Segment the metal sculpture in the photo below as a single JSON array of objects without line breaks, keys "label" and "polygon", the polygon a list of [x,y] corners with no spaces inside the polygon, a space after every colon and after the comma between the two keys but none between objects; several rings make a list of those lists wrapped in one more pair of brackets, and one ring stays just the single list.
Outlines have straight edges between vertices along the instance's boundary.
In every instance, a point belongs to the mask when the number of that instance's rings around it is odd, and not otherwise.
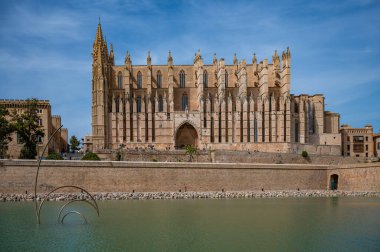
[{"label": "metal sculpture", "polygon": [[49,137],[48,141],[39,157],[35,179],[34,196],[35,205],[35,209],[37,221],[38,224],[40,224],[40,220],[41,210],[43,205],[50,195],[54,192],[63,188],[74,188],[86,193],[91,199],[91,201],[87,200],[89,199],[72,200],[64,204],[61,208],[58,215],[58,222],[63,223],[63,222],[67,215],[74,214],[80,215],[84,220],[84,223],[87,223],[87,220],[84,215],[77,211],[71,211],[67,212],[61,219],[62,212],[65,208],[68,205],[74,202],[79,201],[85,202],[92,206],[95,210],[96,211],[98,216],[99,216],[99,208],[94,197],[88,191],[81,187],[73,185],[67,185],[58,187],[50,191],[46,196],[41,202],[38,206],[37,199],[37,191],[38,177],[42,158],[50,142],[53,138],[56,133],[64,126],[62,125],[57,129],[55,130],[53,134]]},{"label": "metal sculpture", "polygon": [[63,225],[63,221],[67,215],[68,216],[70,214],[75,214],[79,215],[84,219],[84,223],[87,224],[87,220],[84,215],[83,215],[79,212],[74,210],[72,211],[67,212],[63,217],[62,216],[61,222]]}]

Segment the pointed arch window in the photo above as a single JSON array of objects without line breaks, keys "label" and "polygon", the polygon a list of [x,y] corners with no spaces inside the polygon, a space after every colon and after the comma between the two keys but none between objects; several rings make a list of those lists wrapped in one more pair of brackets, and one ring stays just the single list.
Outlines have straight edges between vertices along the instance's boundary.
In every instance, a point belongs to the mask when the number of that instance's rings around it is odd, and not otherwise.
[{"label": "pointed arch window", "polygon": [[142,88],[142,75],[140,71],[139,71],[137,75],[137,88],[140,89]]},{"label": "pointed arch window", "polygon": [[156,78],[157,80],[157,88],[162,88],[162,76],[160,71],[158,71],[157,74]]},{"label": "pointed arch window", "polygon": [[313,134],[315,133],[314,118],[314,105],[313,107],[312,101],[309,100],[308,103],[308,118],[309,130],[309,134]]},{"label": "pointed arch window", "polygon": [[297,102],[295,102],[294,105],[294,113],[299,113],[299,107]]},{"label": "pointed arch window", "polygon": [[118,83],[118,89],[122,89],[122,74],[120,71],[118,74],[118,79],[117,77]]},{"label": "pointed arch window", "polygon": [[180,84],[180,88],[185,88],[185,72],[182,70],[181,69],[179,76]]},{"label": "pointed arch window", "polygon": [[159,111],[157,112],[163,112],[163,98],[161,94],[158,99],[158,109]]},{"label": "pointed arch window", "polygon": [[141,96],[138,96],[137,99],[137,113],[141,113]]},{"label": "pointed arch window", "polygon": [[299,122],[296,120],[294,124],[295,125],[294,132],[295,133],[294,140],[295,142],[299,142]]},{"label": "pointed arch window", "polygon": [[115,100],[115,112],[118,113],[119,113],[119,106],[120,102],[119,97],[116,97]]},{"label": "pointed arch window", "polygon": [[227,89],[228,85],[228,72],[229,71],[225,70],[225,86]]},{"label": "pointed arch window", "polygon": [[185,112],[186,108],[188,108],[188,97],[186,93],[185,92],[182,96],[181,103],[181,108],[183,112],[184,110]]},{"label": "pointed arch window", "polygon": [[203,83],[205,88],[209,87],[208,86],[208,74],[206,70],[204,70],[203,75]]}]

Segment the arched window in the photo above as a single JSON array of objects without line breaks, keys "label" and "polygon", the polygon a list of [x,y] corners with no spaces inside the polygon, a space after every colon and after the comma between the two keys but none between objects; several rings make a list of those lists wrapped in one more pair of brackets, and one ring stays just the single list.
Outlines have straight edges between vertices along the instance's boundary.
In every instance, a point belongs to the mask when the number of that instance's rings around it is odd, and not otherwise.
[{"label": "arched window", "polygon": [[120,71],[118,74],[118,79],[117,77],[118,83],[118,89],[122,89],[122,74]]},{"label": "arched window", "polygon": [[188,108],[188,97],[186,93],[185,92],[182,96],[181,108],[183,112],[184,110],[185,112],[186,108]]},{"label": "arched window", "polygon": [[203,77],[203,81],[205,89],[206,88],[208,87],[208,74],[206,70],[204,70]]},{"label": "arched window", "polygon": [[228,85],[228,72],[229,71],[225,70],[225,86],[227,89]]},{"label": "arched window", "polygon": [[141,96],[138,96],[137,99],[137,113],[140,113],[141,111]]},{"label": "arched window", "polygon": [[294,113],[299,113],[299,107],[297,102],[294,102]]},{"label": "arched window", "polygon": [[311,101],[309,99],[308,104],[308,118],[309,130],[309,134],[313,134],[315,133],[314,122],[314,107]]},{"label": "arched window", "polygon": [[299,125],[298,121],[295,121],[294,128],[295,126],[294,130],[295,134],[294,140],[295,138],[295,142],[299,142]]},{"label": "arched window", "polygon": [[137,77],[137,88],[140,89],[142,88],[142,76],[141,72],[138,72]]},{"label": "arched window", "polygon": [[119,104],[120,102],[119,97],[116,97],[115,100],[115,112],[118,113],[119,113]]},{"label": "arched window", "polygon": [[161,94],[158,99],[158,112],[163,112],[163,98]]},{"label": "arched window", "polygon": [[156,78],[157,80],[157,88],[162,88],[162,76],[160,71],[158,71],[157,74]]},{"label": "arched window", "polygon": [[180,88],[185,88],[185,73],[182,69],[179,74],[180,84]]}]

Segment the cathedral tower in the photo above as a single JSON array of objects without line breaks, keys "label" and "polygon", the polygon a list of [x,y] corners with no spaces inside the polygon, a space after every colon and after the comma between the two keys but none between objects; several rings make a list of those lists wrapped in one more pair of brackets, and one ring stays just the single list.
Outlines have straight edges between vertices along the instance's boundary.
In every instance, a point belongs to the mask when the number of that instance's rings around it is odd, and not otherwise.
[{"label": "cathedral tower", "polygon": [[99,22],[93,47],[92,58],[93,56],[92,71],[92,127],[93,145],[94,149],[104,149],[108,147],[107,119],[108,103],[108,87],[111,82],[111,65],[113,62],[113,50],[111,50],[111,55],[108,54],[107,44],[103,37],[101,25]]}]

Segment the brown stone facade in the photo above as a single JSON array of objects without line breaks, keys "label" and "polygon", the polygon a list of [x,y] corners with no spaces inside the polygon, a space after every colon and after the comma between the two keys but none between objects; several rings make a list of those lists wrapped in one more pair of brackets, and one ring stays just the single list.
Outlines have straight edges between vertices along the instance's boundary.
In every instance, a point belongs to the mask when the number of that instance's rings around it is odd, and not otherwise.
[{"label": "brown stone facade", "polygon": [[342,125],[340,130],[342,137],[342,155],[345,156],[365,157],[368,158],[379,157],[380,149],[379,138],[380,134],[374,134],[372,125],[367,124],[362,128],[353,128],[348,125]]},{"label": "brown stone facade", "polygon": [[[37,152],[38,154],[42,153],[43,149],[48,142],[49,137],[61,126],[61,117],[57,115],[51,115],[51,106],[48,100],[39,100],[37,105],[38,107],[37,112],[40,119],[39,123],[45,134],[45,136],[39,139]],[[48,149],[49,152],[54,152],[58,153],[67,151],[68,135],[67,128],[62,128],[54,137],[50,143]],[[15,113],[21,114],[25,111],[27,104],[27,100],[0,99],[0,104],[5,106],[5,107],[9,112],[10,114]],[[11,134],[12,141],[8,145],[8,149],[7,154],[8,158],[12,159],[16,159],[19,157],[21,149],[23,145],[18,140],[16,132]],[[10,120],[11,118],[10,116],[6,117]],[[49,153],[45,153],[45,157],[46,155]]]},{"label": "brown stone facade", "polygon": [[124,65],[115,65],[112,44],[108,52],[108,46],[103,37],[101,26],[99,23],[93,47],[92,82],[92,135],[87,145],[97,152],[104,149],[133,148],[154,148],[160,150],[182,148],[187,145],[193,145],[200,149],[254,150],[259,149],[266,152],[299,153],[305,150],[320,152],[329,152],[334,155],[340,155],[339,114],[324,111],[324,95],[294,95],[290,93],[291,71],[291,56],[289,48],[280,55],[275,51],[270,64],[267,59],[258,62],[255,53],[250,64],[243,58],[240,62],[235,55],[232,65],[228,65],[223,58],[217,59],[215,54],[212,64],[204,64],[200,51],[196,53],[192,65],[175,65],[170,51],[166,65],[152,65],[149,52],[146,65],[133,65],[130,53],[126,53]]}]

